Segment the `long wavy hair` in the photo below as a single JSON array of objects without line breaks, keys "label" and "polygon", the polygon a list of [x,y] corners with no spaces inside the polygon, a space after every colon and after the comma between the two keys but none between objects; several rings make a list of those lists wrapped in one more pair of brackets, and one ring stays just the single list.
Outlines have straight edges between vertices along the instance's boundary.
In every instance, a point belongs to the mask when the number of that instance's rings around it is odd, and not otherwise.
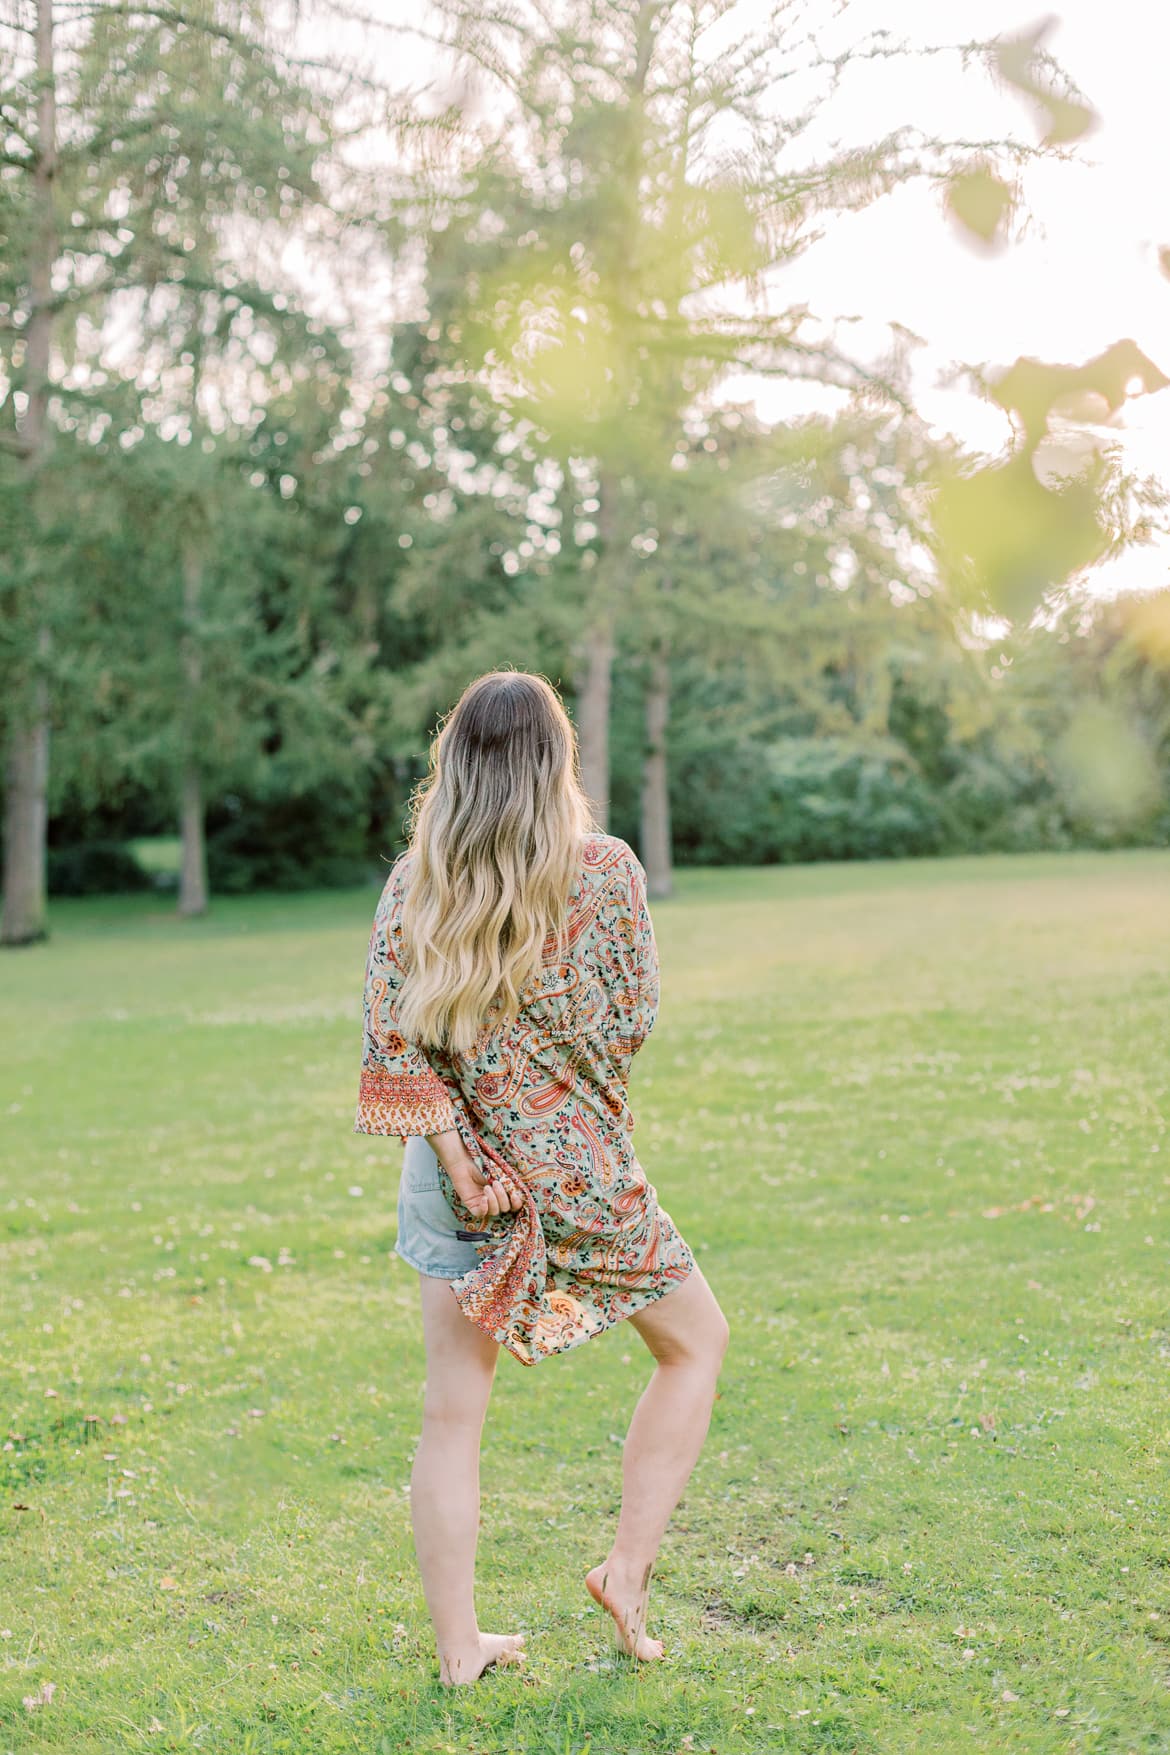
[{"label": "long wavy hair", "polygon": [[575,732],[557,693],[541,675],[497,669],[472,682],[441,723],[430,750],[430,771],[411,799],[409,865],[401,906],[407,969],[396,1006],[398,1026],[409,1039],[456,1054],[470,1054],[484,1028],[504,1028],[518,1016],[523,988],[541,966],[544,943],[551,933],[564,956],[570,894],[578,872],[583,839],[594,826],[592,809],[581,785]]}]

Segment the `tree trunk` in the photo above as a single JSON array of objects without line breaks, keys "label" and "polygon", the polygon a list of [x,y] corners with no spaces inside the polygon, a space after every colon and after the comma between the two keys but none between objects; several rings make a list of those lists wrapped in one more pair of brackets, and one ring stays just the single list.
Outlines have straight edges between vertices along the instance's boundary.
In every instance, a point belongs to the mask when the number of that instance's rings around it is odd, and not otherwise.
[{"label": "tree trunk", "polygon": [[[583,786],[594,804],[596,825],[606,831],[609,819],[609,724],[613,664],[616,653],[616,616],[624,585],[628,552],[622,545],[621,469],[603,460],[600,468],[598,525],[601,539],[600,563],[587,610],[588,623],[579,649],[580,665],[577,681],[577,725]],[[639,0],[634,20],[634,67],[626,88],[636,116],[616,178],[613,221],[623,240],[614,253],[618,267],[613,308],[614,344],[619,356],[634,357],[627,330],[634,307],[634,268],[639,226],[639,190],[644,168],[643,157],[645,88],[655,42],[654,27],[659,0]],[[618,365],[619,379],[633,382],[633,371],[627,373]]]},{"label": "tree trunk", "polygon": [[663,898],[672,894],[672,858],[667,741],[670,695],[670,670],[665,646],[660,644],[653,651],[645,699],[645,735],[641,803],[641,851],[649,897]]},{"label": "tree trunk", "polygon": [[47,795],[49,752],[48,688],[42,678],[35,684],[30,712],[10,730],[7,760],[4,823],[5,856],[2,941],[7,946],[25,945],[45,938]]},{"label": "tree trunk", "polygon": [[178,913],[186,918],[206,914],[208,903],[204,819],[201,776],[195,762],[189,759],[184,762],[181,778],[180,798],[181,860]]},{"label": "tree trunk", "polygon": [[596,825],[605,832],[609,816],[609,724],[613,664],[616,652],[614,605],[617,593],[620,546],[620,479],[604,470],[599,485],[601,553],[597,579],[586,603],[587,624],[578,649],[580,664],[576,685],[576,718],[583,788],[594,805]]},{"label": "tree trunk", "polygon": [[597,828],[609,828],[609,705],[617,643],[614,637],[614,615],[621,565],[621,480],[604,469],[598,487],[598,531],[603,540],[598,576],[586,604],[586,623],[577,652],[582,665],[577,674],[577,743],[581,752],[581,782],[592,804]]},{"label": "tree trunk", "polygon": [[182,639],[182,659],[184,698],[182,706],[182,742],[179,784],[181,859],[178,913],[185,917],[200,916],[208,910],[208,892],[202,778],[198,763],[196,730],[202,666],[198,640],[198,624],[202,586],[202,565],[196,539],[188,537],[183,546],[183,606],[185,627]]},{"label": "tree trunk", "polygon": [[[46,937],[46,862],[49,753],[49,690],[44,668],[49,646],[48,626],[42,626],[37,639],[37,672],[26,698],[12,709],[5,772],[5,845],[0,943],[16,946]],[[48,408],[53,331],[52,274],[57,251],[54,194],[57,154],[52,0],[36,0],[36,66],[40,86],[33,184],[33,237],[29,268],[29,307],[25,353],[25,387],[28,400],[23,425],[22,446],[32,487],[45,455],[48,438]]]},{"label": "tree trunk", "polygon": [[578,676],[576,698],[576,714],[582,785],[593,806],[596,826],[604,832],[607,828],[609,812],[609,721],[613,659],[615,651],[612,617],[606,612],[592,620],[582,647],[582,666]]}]

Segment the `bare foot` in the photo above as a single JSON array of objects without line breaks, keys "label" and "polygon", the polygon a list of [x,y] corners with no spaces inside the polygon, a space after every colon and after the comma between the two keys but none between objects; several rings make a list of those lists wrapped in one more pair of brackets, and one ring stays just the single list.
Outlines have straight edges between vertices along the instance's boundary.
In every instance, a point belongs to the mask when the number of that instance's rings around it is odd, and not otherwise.
[{"label": "bare foot", "polygon": [[650,1571],[648,1567],[640,1588],[616,1577],[604,1562],[586,1574],[586,1585],[594,1600],[611,1614],[614,1621],[617,1641],[622,1649],[640,1661],[655,1661],[665,1656],[663,1643],[647,1634],[644,1629],[648,1598]]},{"label": "bare foot", "polygon": [[445,1687],[475,1683],[487,1668],[493,1665],[523,1664],[525,1657],[524,1647],[525,1634],[497,1635],[480,1633],[477,1646],[448,1652],[440,1655],[440,1680]]}]

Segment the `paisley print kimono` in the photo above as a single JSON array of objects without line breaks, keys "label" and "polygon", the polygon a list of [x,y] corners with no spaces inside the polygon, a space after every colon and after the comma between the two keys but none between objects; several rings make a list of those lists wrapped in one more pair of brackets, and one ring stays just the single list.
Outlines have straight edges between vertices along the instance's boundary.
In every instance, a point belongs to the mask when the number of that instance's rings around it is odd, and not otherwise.
[{"label": "paisley print kimono", "polygon": [[452,1284],[463,1314],[527,1365],[574,1347],[661,1297],[690,1273],[695,1259],[658,1199],[634,1151],[628,1082],[632,1058],[654,1025],[659,997],[658,961],[643,868],[625,841],[595,832],[583,841],[581,868],[570,897],[569,960],[559,961],[554,937],[546,940],[542,965],[522,992],[519,1016],[509,1028],[485,1028],[470,1054],[456,1055],[410,1043],[396,1029],[395,998],[405,976],[401,907],[410,851],[392,866],[376,912],[366,971],[362,1073],[354,1132],[406,1137],[458,1129],[473,1161],[525,1191],[521,1209],[483,1222],[469,1213],[441,1168],[443,1190],[461,1228],[481,1230],[480,1263]]}]

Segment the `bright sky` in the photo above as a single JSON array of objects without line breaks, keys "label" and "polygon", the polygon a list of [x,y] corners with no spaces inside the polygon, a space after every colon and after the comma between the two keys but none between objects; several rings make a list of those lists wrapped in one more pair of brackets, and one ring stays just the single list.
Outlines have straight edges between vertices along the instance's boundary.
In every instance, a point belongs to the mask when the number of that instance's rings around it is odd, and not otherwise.
[{"label": "bright sky", "polygon": [[[1009,363],[1021,353],[1076,364],[1128,335],[1170,376],[1170,282],[1159,269],[1158,248],[1170,244],[1170,205],[1164,195],[1164,168],[1170,161],[1170,107],[1166,103],[1165,72],[1170,53],[1170,13],[1143,0],[1063,0],[1046,43],[1099,113],[1099,124],[1077,144],[1078,163],[1045,162],[1023,170],[1023,190],[1031,214],[1022,238],[992,256],[963,240],[941,212],[937,193],[920,187],[899,191],[863,213],[831,220],[825,239],[785,275],[785,295],[805,300],[822,316],[859,316],[863,322],[840,327],[841,340],[878,352],[885,322],[896,320],[925,338],[915,375],[920,404],[927,419],[978,449],[998,450],[1006,431],[1004,415],[961,388],[942,390],[937,381],[956,363]],[[1025,99],[996,95],[978,71],[932,59],[903,65],[889,61],[864,67],[844,92],[832,125],[847,140],[874,138],[887,126],[908,122],[954,136],[985,137],[1010,126],[1024,140],[1039,136]],[[961,41],[1027,30],[1050,14],[1016,0],[853,0],[833,33],[833,44],[878,27],[919,42]],[[1170,479],[1170,395],[1169,391],[1130,402],[1119,421],[1132,467]],[[1103,591],[1161,585],[1170,571],[1170,543],[1135,551],[1098,570],[1092,585]],[[762,415],[778,418],[799,404],[800,391],[765,385],[756,398]]]},{"label": "bright sky", "polygon": [[[822,47],[833,53],[879,29],[921,45],[1013,36],[1054,18],[1045,42],[1098,113],[1099,121],[1074,149],[1077,163],[1045,161],[1022,170],[1022,191],[1029,216],[1018,238],[991,255],[961,237],[942,211],[939,191],[922,186],[905,188],[858,214],[828,219],[824,239],[784,273],[779,289],[785,303],[805,302],[823,319],[840,319],[839,340],[862,358],[883,353],[892,321],[923,337],[914,372],[919,404],[928,420],[976,450],[998,451],[1009,434],[1005,415],[961,387],[944,389],[939,381],[958,365],[1006,365],[1022,354],[1077,364],[1128,335],[1170,376],[1170,282],[1158,268],[1158,247],[1170,244],[1170,205],[1162,192],[1166,165],[1170,163],[1170,108],[1165,99],[1165,70],[1170,58],[1170,9],[1141,0],[1057,0],[1051,11],[1025,0],[855,0],[844,6],[823,0]],[[1042,133],[1038,116],[1023,96],[997,86],[979,69],[953,55],[864,62],[847,75],[812,144],[860,144],[904,123],[935,135],[972,140],[1008,135],[1035,143]],[[1116,423],[1132,467],[1170,479],[1170,389],[1129,403]],[[368,10],[390,27],[375,53],[395,56],[413,81],[434,56],[409,28],[427,17],[426,0],[375,0]],[[1170,573],[1170,541],[1130,553],[1098,570],[1092,585],[1102,591],[1159,586]],[[780,420],[832,396],[813,387],[745,380],[732,387],[737,397],[754,396],[762,416]],[[736,16],[772,14],[774,0],[737,0]],[[800,10],[807,19],[819,9],[813,0]]]}]

